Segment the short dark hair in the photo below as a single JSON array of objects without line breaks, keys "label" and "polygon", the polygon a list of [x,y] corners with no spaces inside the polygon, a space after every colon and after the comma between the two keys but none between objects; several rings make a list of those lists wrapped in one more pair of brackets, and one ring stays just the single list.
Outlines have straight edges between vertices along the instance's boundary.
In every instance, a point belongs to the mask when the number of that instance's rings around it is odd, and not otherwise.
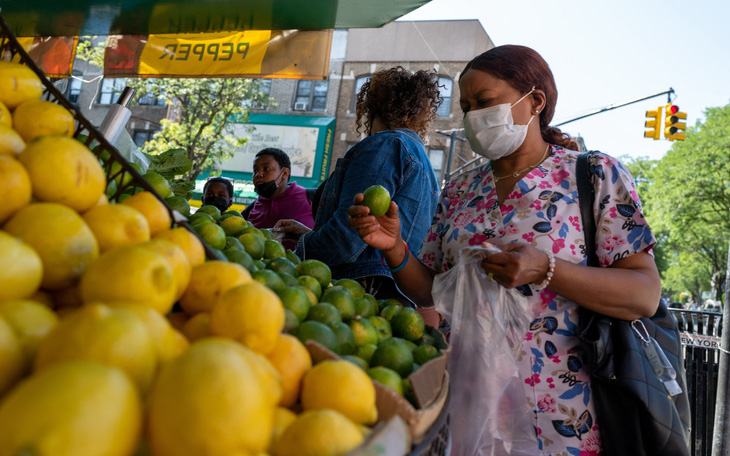
[{"label": "short dark hair", "polygon": [[286,153],[280,149],[276,148],[266,148],[256,153],[255,159],[263,155],[269,155],[273,157],[277,162],[282,169],[286,168],[291,171],[291,164],[290,159]]},{"label": "short dark hair", "polygon": [[225,185],[228,191],[230,198],[232,199],[234,195],[233,185],[231,180],[221,177],[212,177],[214,178],[209,178],[206,182],[204,186],[203,193],[203,199],[207,190],[207,189],[211,183],[221,183]]}]

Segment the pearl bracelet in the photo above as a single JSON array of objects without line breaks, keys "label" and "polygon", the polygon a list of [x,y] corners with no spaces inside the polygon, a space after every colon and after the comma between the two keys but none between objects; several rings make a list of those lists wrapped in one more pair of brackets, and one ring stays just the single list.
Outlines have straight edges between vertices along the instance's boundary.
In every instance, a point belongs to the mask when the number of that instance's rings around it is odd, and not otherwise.
[{"label": "pearl bracelet", "polygon": [[549,263],[547,272],[546,277],[544,281],[538,284],[534,284],[532,285],[535,290],[538,291],[545,289],[549,285],[554,273],[555,265],[555,259],[554,254],[547,249],[543,251],[548,255]]}]

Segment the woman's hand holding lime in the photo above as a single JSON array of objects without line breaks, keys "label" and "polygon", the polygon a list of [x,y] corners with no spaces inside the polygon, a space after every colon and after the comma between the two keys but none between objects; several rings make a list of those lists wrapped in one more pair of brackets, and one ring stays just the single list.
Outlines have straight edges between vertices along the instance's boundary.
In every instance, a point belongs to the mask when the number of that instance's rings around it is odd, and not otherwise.
[{"label": "woman's hand holding lime", "polygon": [[377,217],[371,214],[371,209],[367,206],[363,205],[364,195],[360,193],[354,196],[354,205],[347,210],[350,217],[350,225],[356,230],[363,241],[370,246],[382,251],[389,250],[397,245],[400,234],[400,223],[397,204],[391,201],[387,210],[384,215]]}]

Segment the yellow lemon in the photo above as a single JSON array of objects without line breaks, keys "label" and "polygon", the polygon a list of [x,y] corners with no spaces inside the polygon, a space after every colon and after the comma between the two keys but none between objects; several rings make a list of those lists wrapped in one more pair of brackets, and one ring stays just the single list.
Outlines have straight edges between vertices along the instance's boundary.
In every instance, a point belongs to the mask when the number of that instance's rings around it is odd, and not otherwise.
[{"label": "yellow lemon", "polygon": [[98,244],[93,234],[79,214],[64,205],[52,203],[32,203],[15,213],[4,227],[5,231],[20,238],[37,252],[43,264],[43,277],[41,285],[44,289],[55,290],[69,287],[75,284],[87,268],[98,256]]},{"label": "yellow lemon", "polygon": [[113,249],[101,255],[88,269],[81,279],[81,293],[82,301],[86,303],[98,301],[103,302],[123,301],[140,303],[149,307],[164,315],[171,310],[175,298],[176,286],[172,267],[168,261],[161,255],[148,249],[138,246],[121,246]]},{"label": "yellow lemon", "polygon": [[289,425],[279,439],[274,451],[275,456],[344,456],[356,448],[363,442],[364,438],[357,425],[337,411],[324,409],[306,411],[297,417],[295,421]]},{"label": "yellow lemon", "polygon": [[170,215],[165,205],[151,193],[144,191],[131,196],[125,199],[122,203],[136,209],[145,216],[149,225],[151,236],[155,236],[160,233],[170,228],[171,222]]},{"label": "yellow lemon", "polygon": [[[182,335],[173,329],[167,319],[158,312],[144,305],[133,303],[116,302],[107,304],[114,308],[118,307],[133,312],[147,328],[152,340],[159,363],[164,363],[169,361],[183,352],[188,345],[187,340],[183,338],[179,339]],[[0,314],[3,312],[0,306]]]},{"label": "yellow lemon", "polygon": [[22,103],[29,100],[36,100],[41,98],[43,91],[43,86],[39,77],[29,68],[23,64],[6,62],[0,61],[0,100],[8,109],[13,110]]},{"label": "yellow lemon", "polygon": [[[10,156],[0,155],[0,200],[2,203],[0,206],[0,223],[4,222],[13,214],[30,203],[32,194],[30,178],[21,163]],[[0,136],[0,144],[2,144],[2,139]]]},{"label": "yellow lemon", "polygon": [[149,387],[154,375],[157,364],[154,344],[146,325],[130,310],[98,304],[84,306],[67,316],[56,325],[41,343],[35,362],[36,372],[60,362],[74,360],[86,360],[99,362],[120,368],[131,377],[142,391],[146,391]]},{"label": "yellow lemon", "polygon": [[199,312],[187,320],[182,327],[180,331],[186,337],[188,341],[193,342],[211,335],[210,328],[210,314],[207,312]]},{"label": "yellow lemon", "polygon": [[191,271],[191,267],[188,259],[183,250],[175,244],[169,241],[162,239],[155,239],[139,245],[142,247],[151,250],[160,254],[167,259],[172,267],[175,278],[176,288],[175,301],[179,300],[187,288],[190,281]]},{"label": "yellow lemon", "polygon": [[274,419],[272,431],[271,440],[268,451],[272,453],[277,444],[279,439],[284,432],[296,419],[297,415],[289,409],[284,407],[277,407],[274,414]]},{"label": "yellow lemon", "polygon": [[266,286],[256,281],[252,281],[230,289],[221,295],[211,313],[210,329],[213,334],[231,338],[237,340],[252,350],[265,355],[272,351],[277,340],[284,327],[285,317],[284,308],[279,297]]},{"label": "yellow lemon", "polygon": [[71,137],[75,130],[75,121],[73,116],[67,109],[60,105],[49,101],[41,100],[31,100],[23,103],[16,107],[13,113],[13,127],[21,136],[27,142],[40,136],[55,135]]},{"label": "yellow lemon", "polygon": [[[27,360],[23,352],[22,346],[11,325],[6,321],[4,317],[0,316],[0,398],[22,377]],[[2,446],[0,441],[0,448]]]},{"label": "yellow lemon", "polygon": [[14,156],[21,153],[25,147],[25,142],[20,135],[10,127],[0,122],[0,155],[12,155]]},{"label": "yellow lemon", "polygon": [[270,440],[275,408],[266,392],[266,387],[257,369],[245,354],[249,350],[234,341],[217,338],[207,338],[192,344],[188,350],[162,368],[149,395],[148,432],[150,450],[155,456],[244,455],[255,455],[266,450]]},{"label": "yellow lemon", "polygon": [[95,205],[106,188],[106,184],[104,172],[96,156],[85,146],[75,139],[62,136],[44,136],[31,141],[18,157],[25,167],[30,177],[34,197],[41,201],[65,204],[78,212],[83,212]]},{"label": "yellow lemon", "polygon": [[194,267],[205,262],[205,250],[199,238],[184,227],[175,227],[177,228],[168,229],[154,236],[154,239],[163,239],[172,242],[182,249],[187,257],[191,267]]},{"label": "yellow lemon", "polygon": [[96,237],[101,254],[115,247],[126,245],[133,245],[148,241],[150,237],[149,225],[145,217],[138,211],[128,206],[118,205],[108,205],[94,206],[83,214],[83,218]]},{"label": "yellow lemon", "polygon": [[21,240],[5,232],[0,231],[0,299],[26,298],[34,294],[40,286],[43,275],[43,265],[40,257],[35,250]]},{"label": "yellow lemon", "polygon": [[280,334],[271,352],[267,354],[267,358],[270,362],[277,370],[281,376],[283,393],[280,405],[284,407],[291,407],[298,401],[302,378],[307,371],[312,367],[312,361],[310,353],[302,343],[294,336],[287,334]]},{"label": "yellow lemon", "polygon": [[12,327],[24,353],[26,362],[24,368],[25,373],[29,372],[32,365],[32,361],[35,357],[42,341],[58,322],[58,318],[55,313],[43,304],[30,300],[9,300],[0,302],[0,315]]},{"label": "yellow lemon", "polygon": [[265,356],[259,354],[251,350],[247,349],[240,352],[249,362],[254,369],[262,386],[263,386],[268,403],[274,407],[279,404],[282,396],[282,379],[278,372]]},{"label": "yellow lemon", "polygon": [[9,109],[6,106],[1,100],[0,103],[0,124],[4,125],[8,127],[12,127],[12,116]]},{"label": "yellow lemon", "polygon": [[73,361],[59,364],[30,377],[11,392],[0,406],[0,456],[13,456],[23,454],[65,456],[127,456],[133,454],[138,444],[142,425],[142,407],[139,395],[132,383],[124,373],[117,368],[87,361]]},{"label": "yellow lemon", "polygon": [[340,412],[358,424],[373,424],[377,419],[376,396],[374,384],[370,378],[361,368],[346,360],[328,360],[318,364],[308,371],[303,378],[301,397],[302,406],[305,410],[324,409],[331,409]]},{"label": "yellow lemon", "polygon": [[224,292],[234,287],[252,281],[250,273],[237,263],[231,263],[224,261],[212,260],[193,267],[189,284],[180,301],[181,306],[185,312],[191,315],[201,312],[210,312]]}]

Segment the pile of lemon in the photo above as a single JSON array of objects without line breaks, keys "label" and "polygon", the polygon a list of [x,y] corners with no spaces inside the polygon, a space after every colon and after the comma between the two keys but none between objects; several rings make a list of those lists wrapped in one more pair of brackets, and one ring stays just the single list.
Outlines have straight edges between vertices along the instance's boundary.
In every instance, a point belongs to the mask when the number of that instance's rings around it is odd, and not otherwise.
[{"label": "pile of lemon", "polygon": [[[311,356],[300,340],[283,332],[287,314],[279,296],[239,263],[218,260],[206,261],[201,241],[185,228],[172,228],[167,210],[154,195],[143,191],[111,205],[106,196],[105,172],[97,156],[73,138],[74,118],[64,107],[40,99],[43,88],[35,74],[22,65],[0,62],[0,456],[25,454],[62,456],[195,455],[285,456],[290,455],[344,455],[361,444],[377,417],[374,383],[361,368],[346,360],[328,361],[312,366]],[[170,312],[178,302],[185,312]]]}]

